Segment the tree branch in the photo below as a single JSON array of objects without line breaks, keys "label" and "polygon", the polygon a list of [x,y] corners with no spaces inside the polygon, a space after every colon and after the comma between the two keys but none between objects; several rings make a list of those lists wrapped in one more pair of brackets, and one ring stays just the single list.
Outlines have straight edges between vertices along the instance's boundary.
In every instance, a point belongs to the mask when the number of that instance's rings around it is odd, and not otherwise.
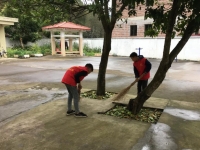
[{"label": "tree branch", "polygon": [[108,5],[108,1],[110,0],[104,0],[104,5],[105,15],[106,21],[110,24],[109,14]]},{"label": "tree branch", "polygon": [[104,29],[104,31],[107,31],[108,29],[108,24],[107,24],[105,15],[103,9],[103,5],[102,1],[100,5],[99,0],[95,0],[95,4],[97,5],[98,9],[97,11],[101,12],[97,14],[99,14],[99,17],[101,21],[102,25]]},{"label": "tree branch", "polygon": [[176,46],[172,51],[169,56],[170,62],[168,63],[172,63],[175,58],[180,52],[187,42],[191,36],[194,32],[195,29],[197,25],[196,18],[194,19],[190,22],[189,22],[187,27],[181,39]]},{"label": "tree branch", "polygon": [[112,0],[112,5],[111,18],[111,28],[113,29],[117,19],[116,14],[116,7],[117,3],[115,2],[118,0]]},{"label": "tree branch", "polygon": [[168,23],[166,32],[165,41],[163,54],[162,61],[166,61],[167,59],[167,63],[169,58],[169,53],[170,49],[171,41],[173,30],[175,24],[178,11],[178,9],[177,9],[180,4],[180,2],[179,2],[180,0],[174,0],[173,3],[171,11],[169,15],[169,23]]}]

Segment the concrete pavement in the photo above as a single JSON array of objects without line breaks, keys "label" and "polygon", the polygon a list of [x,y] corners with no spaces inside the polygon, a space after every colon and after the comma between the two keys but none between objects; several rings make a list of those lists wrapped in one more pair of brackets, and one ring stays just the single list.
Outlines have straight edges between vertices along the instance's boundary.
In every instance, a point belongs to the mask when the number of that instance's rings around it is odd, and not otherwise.
[{"label": "concrete pavement", "polygon": [[[200,74],[199,62],[187,62],[181,61],[173,64],[164,82],[153,95],[151,99],[146,102],[145,106],[165,108],[164,112],[156,125],[149,124],[132,120],[123,119],[97,114],[98,111],[102,111],[111,108],[113,105],[110,100],[101,100],[83,99],[80,104],[81,110],[90,116],[87,118],[74,118],[73,116],[65,117],[66,107],[66,101],[67,93],[64,86],[60,82],[61,79],[66,69],[73,65],[83,65],[89,62],[95,65],[95,71],[85,79],[82,83],[85,89],[96,89],[96,82],[100,57],[62,57],[48,56],[48,57],[25,59],[21,60],[17,59],[0,60],[0,77],[1,81],[0,86],[0,133],[1,137],[0,144],[1,149],[63,149],[76,150],[81,149],[90,150],[115,150],[128,149],[138,150],[191,149],[196,150],[200,149],[200,144],[198,141],[200,133],[199,127],[200,123],[199,106],[200,86],[198,78]],[[133,80],[133,74],[131,62],[128,57],[110,57],[108,67],[106,78],[107,83],[106,85],[107,91],[119,92],[123,88],[127,86]],[[129,95],[121,102],[126,102],[130,97],[135,97],[136,91],[136,85],[129,91]],[[150,59],[153,65],[152,74],[153,76],[159,64],[159,60]]]}]

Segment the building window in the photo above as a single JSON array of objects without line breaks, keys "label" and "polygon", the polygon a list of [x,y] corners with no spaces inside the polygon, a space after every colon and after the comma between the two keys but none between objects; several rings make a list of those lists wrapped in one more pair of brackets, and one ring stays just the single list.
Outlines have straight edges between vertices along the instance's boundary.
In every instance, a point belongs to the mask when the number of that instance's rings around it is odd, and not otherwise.
[{"label": "building window", "polygon": [[137,36],[137,25],[131,25],[130,28],[130,36]]},{"label": "building window", "polygon": [[199,30],[196,32],[195,31],[195,35],[200,35]]},{"label": "building window", "polygon": [[150,30],[152,29],[152,24],[145,24],[145,29],[144,36],[146,36],[146,33]]},{"label": "building window", "polygon": [[152,28],[152,24],[145,24],[145,32]]},{"label": "building window", "polygon": [[155,0],[146,0],[146,4],[147,8],[148,6],[152,6],[152,2]]},{"label": "building window", "polygon": [[135,9],[135,3],[130,4],[128,6],[128,10],[133,9]]}]

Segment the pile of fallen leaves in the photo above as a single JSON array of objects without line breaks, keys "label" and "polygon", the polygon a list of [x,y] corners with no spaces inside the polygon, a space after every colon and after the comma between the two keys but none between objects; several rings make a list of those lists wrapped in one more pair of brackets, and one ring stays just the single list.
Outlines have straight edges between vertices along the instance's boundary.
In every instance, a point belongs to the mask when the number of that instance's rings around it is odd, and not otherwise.
[{"label": "pile of fallen leaves", "polygon": [[115,116],[121,118],[125,118],[134,119],[140,121],[151,123],[156,123],[161,115],[162,114],[162,110],[149,108],[142,108],[140,112],[136,115],[134,115],[128,110],[127,110],[125,106],[115,106],[114,108],[110,110],[105,113],[106,115]]},{"label": "pile of fallen leaves", "polygon": [[115,93],[111,92],[105,92],[105,95],[103,96],[98,96],[96,95],[96,91],[92,90],[93,91],[90,91],[82,93],[81,94],[80,96],[85,98],[98,99],[107,99],[113,96]]}]

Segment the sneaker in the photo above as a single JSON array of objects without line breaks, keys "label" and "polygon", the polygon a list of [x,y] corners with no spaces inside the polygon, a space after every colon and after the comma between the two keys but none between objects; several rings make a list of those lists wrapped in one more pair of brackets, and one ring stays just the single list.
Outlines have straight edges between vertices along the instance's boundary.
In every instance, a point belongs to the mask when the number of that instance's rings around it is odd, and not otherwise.
[{"label": "sneaker", "polygon": [[75,117],[87,117],[87,115],[81,112],[77,113],[79,114],[75,114]]},{"label": "sneaker", "polygon": [[73,110],[69,110],[71,111],[67,111],[66,115],[69,116],[67,115],[71,115],[75,114],[75,111]]}]

